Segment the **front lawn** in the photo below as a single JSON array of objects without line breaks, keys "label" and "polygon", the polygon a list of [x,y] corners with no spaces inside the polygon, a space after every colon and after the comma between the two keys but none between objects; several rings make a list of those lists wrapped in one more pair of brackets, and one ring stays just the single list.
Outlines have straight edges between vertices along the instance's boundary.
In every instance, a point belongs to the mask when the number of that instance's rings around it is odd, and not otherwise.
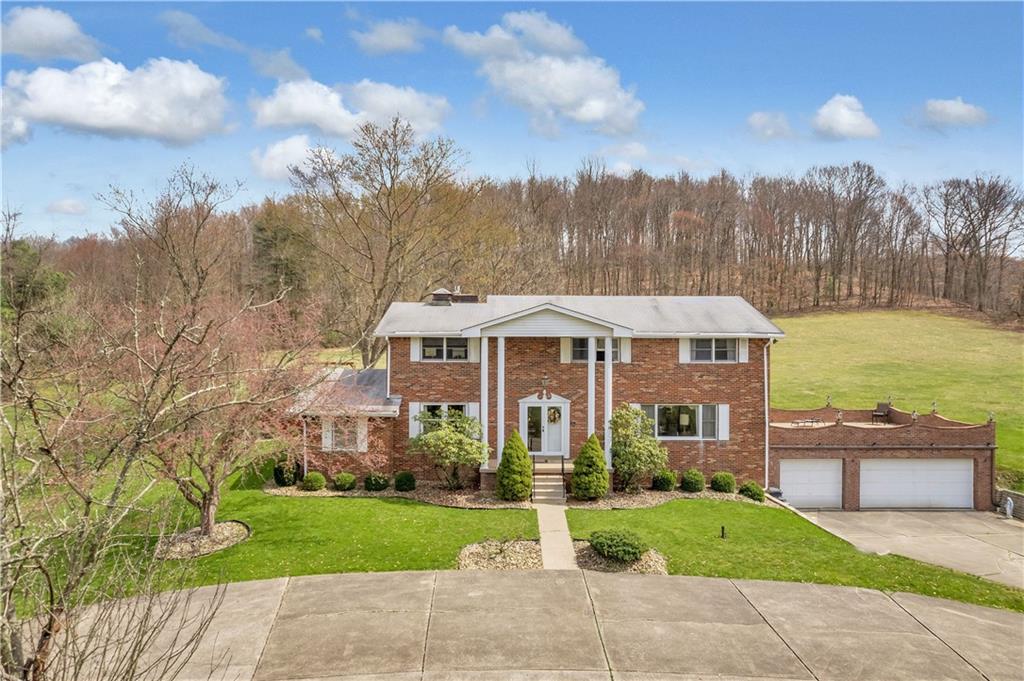
[{"label": "front lawn", "polygon": [[[670,574],[749,579],[792,581],[866,587],[890,592],[903,591],[1020,611],[1024,611],[1024,592],[976,577],[895,555],[881,556],[866,554],[792,513],[780,508],[737,502],[702,499],[672,501],[653,508],[611,511],[572,509],[566,511],[573,539],[586,539],[594,530],[618,528],[634,530],[667,557]],[[722,525],[726,528],[727,539],[720,539]]]},{"label": "front lawn", "polygon": [[534,510],[468,510],[440,507],[397,498],[285,497],[267,495],[254,484],[239,480],[233,489],[227,490],[218,513],[218,521],[233,519],[247,522],[253,528],[253,535],[241,544],[193,561],[196,584],[205,584],[336,572],[447,569],[455,568],[461,547],[487,539],[539,538],[536,516]]}]

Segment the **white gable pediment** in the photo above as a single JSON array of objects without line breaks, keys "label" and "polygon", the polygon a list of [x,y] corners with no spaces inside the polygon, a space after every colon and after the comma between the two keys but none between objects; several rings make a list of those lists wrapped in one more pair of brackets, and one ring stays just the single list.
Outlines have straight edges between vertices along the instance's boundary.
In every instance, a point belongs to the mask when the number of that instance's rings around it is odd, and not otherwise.
[{"label": "white gable pediment", "polygon": [[603,336],[632,337],[632,330],[604,320],[553,305],[546,304],[489,321],[463,330],[463,335],[470,336],[543,337],[569,337]]}]

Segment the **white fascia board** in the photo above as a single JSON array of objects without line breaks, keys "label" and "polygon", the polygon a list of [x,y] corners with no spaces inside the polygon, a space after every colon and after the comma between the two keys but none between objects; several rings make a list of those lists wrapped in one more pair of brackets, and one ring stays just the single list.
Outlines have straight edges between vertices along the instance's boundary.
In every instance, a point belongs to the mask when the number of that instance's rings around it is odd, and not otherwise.
[{"label": "white fascia board", "polygon": [[671,333],[659,332],[637,332],[632,336],[638,338],[767,338],[781,338],[785,337],[785,333],[760,333],[738,332],[702,332],[698,333],[688,332]]},{"label": "white fascia board", "polygon": [[481,335],[481,330],[490,326],[510,321],[546,310],[551,310],[570,317],[590,322],[597,325],[608,327],[612,332],[612,337],[633,337],[633,329],[616,324],[612,322],[551,303],[543,303],[533,307],[491,319],[462,329],[460,334],[467,337],[476,337]]}]

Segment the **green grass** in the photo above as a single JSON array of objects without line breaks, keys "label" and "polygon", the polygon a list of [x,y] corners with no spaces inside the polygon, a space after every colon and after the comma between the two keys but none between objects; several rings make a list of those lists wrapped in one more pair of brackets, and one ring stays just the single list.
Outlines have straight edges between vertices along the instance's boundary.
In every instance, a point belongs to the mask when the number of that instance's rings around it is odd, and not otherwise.
[{"label": "green grass", "polygon": [[[567,511],[571,535],[577,539],[586,539],[594,530],[631,529],[667,557],[670,574],[821,583],[872,588],[890,592],[903,591],[1020,611],[1024,611],[1024,592],[976,577],[895,555],[879,556],[866,554],[789,511],[768,506],[717,500],[696,499],[672,501],[653,508],[613,511],[573,509]],[[720,528],[725,525],[728,539],[720,539]]]},{"label": "green grass", "polygon": [[827,313],[773,320],[788,334],[772,351],[772,405],[783,408],[821,407],[830,393],[834,404],[842,408],[868,408],[892,395],[896,407],[907,411],[930,412],[933,399],[938,402],[939,412],[948,418],[983,423],[991,410],[997,420],[997,466],[1003,469],[1004,479],[1016,478],[1014,486],[1024,489],[1024,334],[993,328],[982,323],[925,312],[883,311]]},{"label": "green grass", "polygon": [[459,551],[466,545],[488,539],[539,538],[535,511],[529,510],[471,510],[447,508],[394,498],[287,497],[267,495],[253,484],[242,482],[227,491],[218,513],[218,521],[233,519],[247,522],[253,529],[253,535],[245,542],[193,562],[195,584],[205,584],[336,572],[447,569],[455,568]]}]

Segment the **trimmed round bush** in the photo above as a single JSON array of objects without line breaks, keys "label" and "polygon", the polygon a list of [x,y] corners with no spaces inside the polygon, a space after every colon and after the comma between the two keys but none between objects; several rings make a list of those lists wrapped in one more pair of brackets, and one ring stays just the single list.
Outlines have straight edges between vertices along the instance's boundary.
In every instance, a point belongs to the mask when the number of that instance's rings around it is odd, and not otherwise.
[{"label": "trimmed round bush", "polygon": [[340,472],[334,476],[333,481],[335,488],[340,491],[346,491],[353,490],[356,485],[356,477],[354,474],[347,472]]},{"label": "trimmed round bush", "polygon": [[652,489],[659,491],[671,491],[676,487],[677,481],[675,473],[668,469],[664,469],[654,474],[652,481]]},{"label": "trimmed round bush", "polygon": [[286,460],[281,460],[276,462],[273,471],[273,476],[277,486],[282,487],[293,486],[296,481],[296,465]]},{"label": "trimmed round bush", "polygon": [[736,484],[734,475],[728,472],[721,471],[714,474],[711,479],[710,485],[712,490],[724,493],[733,493],[736,489]]},{"label": "trimmed round bush", "polygon": [[496,481],[495,492],[498,498],[507,501],[523,501],[530,498],[532,490],[532,463],[525,444],[517,430],[513,431],[504,444],[501,459],[496,472]]},{"label": "trimmed round bush", "polygon": [[602,448],[596,435],[592,434],[584,444],[574,462],[571,489],[573,496],[581,500],[592,500],[602,497],[608,492],[609,484],[609,476]]},{"label": "trimmed round bush", "polygon": [[649,548],[643,540],[636,533],[629,530],[604,530],[593,532],[590,537],[590,543],[594,550],[603,557],[624,562],[632,562],[638,560]]},{"label": "trimmed round bush", "polygon": [[765,490],[756,482],[752,481],[748,481],[738,488],[738,493],[751,499],[758,502],[763,502],[765,498]]},{"label": "trimmed round bush", "polygon": [[381,491],[386,489],[390,486],[390,481],[388,476],[382,473],[370,473],[364,477],[364,488],[368,491]]},{"label": "trimmed round bush", "polygon": [[395,474],[394,482],[395,490],[401,492],[406,492],[415,490],[416,486],[416,482],[414,474],[409,471],[402,471]]},{"label": "trimmed round bush", "polygon": [[692,467],[683,473],[681,481],[681,488],[683,492],[695,493],[704,492],[706,485],[704,476],[700,470]]},{"label": "trimmed round bush", "polygon": [[301,484],[301,488],[306,491],[317,491],[325,489],[326,485],[326,477],[320,472],[313,471],[308,473],[307,473]]}]

